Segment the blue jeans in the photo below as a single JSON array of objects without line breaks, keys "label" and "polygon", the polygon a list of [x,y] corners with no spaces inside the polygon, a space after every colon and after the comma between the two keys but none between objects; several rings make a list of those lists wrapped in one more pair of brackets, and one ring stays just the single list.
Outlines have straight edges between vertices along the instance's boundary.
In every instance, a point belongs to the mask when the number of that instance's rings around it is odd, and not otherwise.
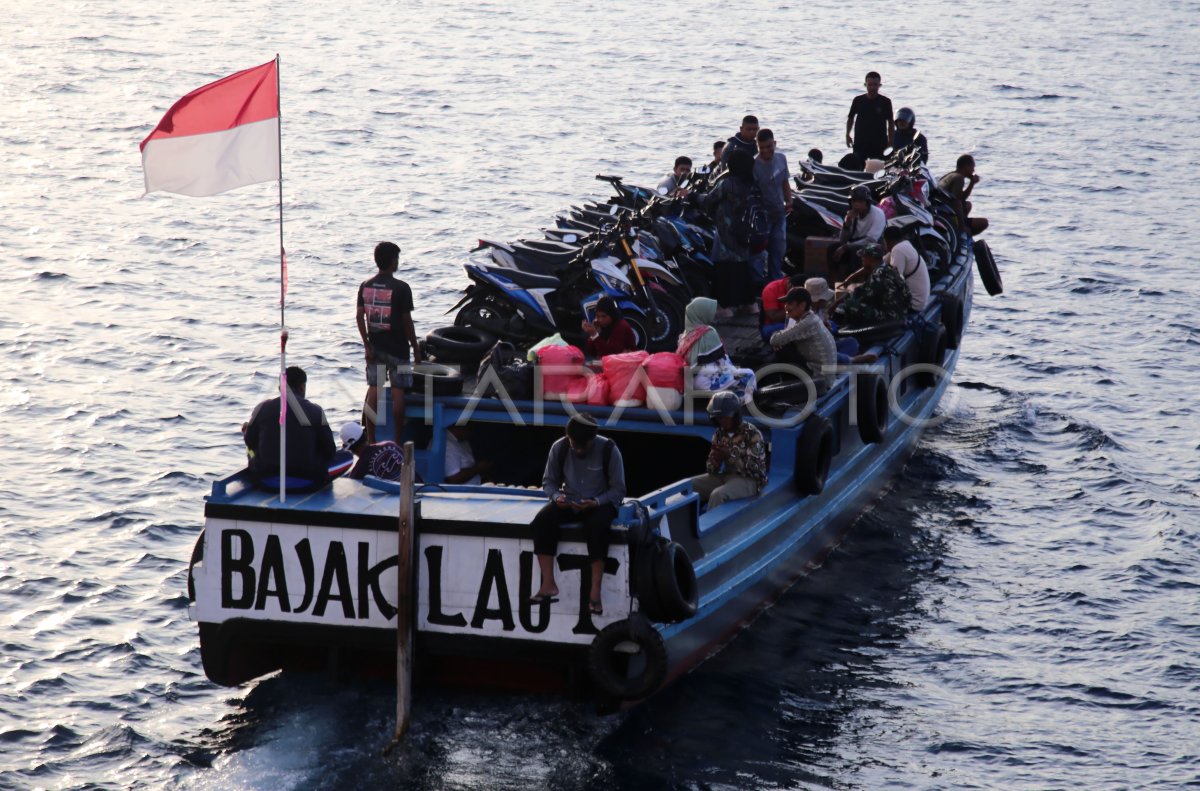
[{"label": "blue jeans", "polygon": [[787,214],[778,217],[771,217],[767,249],[757,254],[752,260],[752,266],[756,276],[763,278],[763,284],[782,278],[782,263],[786,252],[787,234]]}]

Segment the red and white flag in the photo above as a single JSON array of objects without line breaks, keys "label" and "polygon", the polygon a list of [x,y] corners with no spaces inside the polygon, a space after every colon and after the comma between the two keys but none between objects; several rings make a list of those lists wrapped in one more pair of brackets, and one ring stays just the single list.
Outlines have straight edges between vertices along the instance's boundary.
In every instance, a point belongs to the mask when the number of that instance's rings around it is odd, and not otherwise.
[{"label": "red and white flag", "polygon": [[174,104],[151,133],[141,143],[146,192],[164,191],[193,196],[215,195],[238,187],[280,178],[278,62],[274,60],[260,66],[239,72],[192,91]]}]

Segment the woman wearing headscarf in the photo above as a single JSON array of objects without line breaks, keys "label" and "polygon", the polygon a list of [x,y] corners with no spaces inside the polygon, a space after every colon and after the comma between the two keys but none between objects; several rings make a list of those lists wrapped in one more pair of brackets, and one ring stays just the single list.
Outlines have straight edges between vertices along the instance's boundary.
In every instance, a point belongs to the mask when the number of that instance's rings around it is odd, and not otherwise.
[{"label": "woman wearing headscarf", "polygon": [[631,326],[624,319],[621,311],[612,298],[605,296],[596,303],[594,320],[590,323],[585,319],[581,328],[588,337],[584,350],[587,357],[593,358],[637,350],[637,338]]},{"label": "woman wearing headscarf", "polygon": [[684,331],[680,337],[677,353],[685,358],[693,375],[693,389],[706,391],[733,390],[745,404],[749,401],[756,387],[755,375],[752,370],[735,367],[727,355],[719,334],[711,325],[716,316],[718,303],[711,298],[697,297],[687,304]]},{"label": "woman wearing headscarf", "polygon": [[711,255],[714,262],[713,289],[719,300],[719,308],[730,308],[754,304],[757,293],[755,279],[750,265],[751,251],[734,232],[735,224],[744,213],[749,194],[754,184],[754,156],[748,150],[738,149],[731,153],[728,163],[728,171],[705,197],[703,205],[706,212],[713,220],[716,232]]}]

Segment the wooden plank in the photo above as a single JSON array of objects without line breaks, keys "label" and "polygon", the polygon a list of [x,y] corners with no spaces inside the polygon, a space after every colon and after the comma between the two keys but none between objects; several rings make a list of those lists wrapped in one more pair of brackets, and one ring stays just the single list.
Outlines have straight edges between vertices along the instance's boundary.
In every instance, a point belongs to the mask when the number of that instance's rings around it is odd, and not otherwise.
[{"label": "wooden plank", "polygon": [[409,728],[411,707],[412,656],[414,611],[416,604],[412,585],[414,530],[414,505],[415,455],[413,442],[404,443],[398,524],[397,585],[397,645],[396,671],[397,689],[396,727],[392,740],[383,751],[386,756],[403,738]]}]

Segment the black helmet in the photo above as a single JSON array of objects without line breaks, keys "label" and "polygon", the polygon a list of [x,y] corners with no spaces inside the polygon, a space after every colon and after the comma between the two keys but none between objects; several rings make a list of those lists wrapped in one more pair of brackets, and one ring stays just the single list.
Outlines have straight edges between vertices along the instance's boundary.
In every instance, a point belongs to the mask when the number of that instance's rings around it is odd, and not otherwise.
[{"label": "black helmet", "polygon": [[715,419],[722,416],[729,417],[740,416],[741,408],[741,402],[737,395],[730,391],[721,391],[714,394],[711,398],[707,408],[710,418]]},{"label": "black helmet", "polygon": [[850,201],[861,200],[865,201],[869,203],[874,203],[873,197],[870,188],[861,184],[854,187],[851,192]]},{"label": "black helmet", "polygon": [[896,112],[896,121],[904,121],[910,124],[915,124],[915,113],[911,108],[903,107]]}]

